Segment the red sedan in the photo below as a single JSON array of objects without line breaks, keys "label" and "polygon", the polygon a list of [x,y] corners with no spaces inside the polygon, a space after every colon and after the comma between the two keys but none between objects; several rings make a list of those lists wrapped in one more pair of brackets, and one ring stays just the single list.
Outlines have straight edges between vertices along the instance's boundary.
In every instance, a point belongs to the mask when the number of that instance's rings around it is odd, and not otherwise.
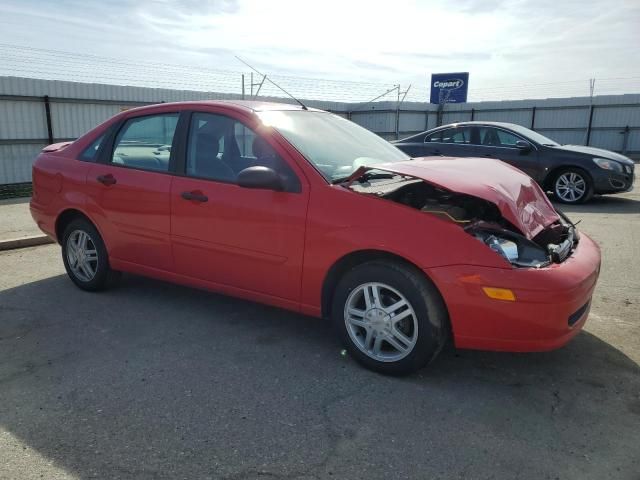
[{"label": "red sedan", "polygon": [[72,281],[83,290],[101,290],[123,271],[217,291],[311,315],[331,318],[351,355],[365,366],[384,373],[405,374],[426,365],[451,337],[456,347],[510,351],[538,351],[557,348],[569,341],[584,325],[599,271],[600,253],[596,244],[553,207],[533,179],[500,161],[483,158],[413,159],[371,132],[331,113],[289,105],[233,101],[163,104],[130,110],[117,115],[74,142],[47,146],[34,163],[32,214],[39,227],[61,244],[63,262]]}]

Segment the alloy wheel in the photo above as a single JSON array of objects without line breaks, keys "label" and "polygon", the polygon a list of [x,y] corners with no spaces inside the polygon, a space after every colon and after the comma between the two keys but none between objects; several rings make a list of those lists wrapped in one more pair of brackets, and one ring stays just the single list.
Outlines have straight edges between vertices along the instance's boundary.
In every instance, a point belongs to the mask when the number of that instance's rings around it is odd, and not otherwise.
[{"label": "alloy wheel", "polygon": [[415,311],[406,298],[397,290],[383,283],[371,282],[360,285],[352,290],[347,299],[344,311],[344,320],[349,336],[357,348],[369,357],[377,361],[386,362],[395,362],[407,356],[415,347],[418,337],[418,323]]},{"label": "alloy wheel", "polygon": [[96,247],[94,242],[91,238],[88,233],[82,230],[74,230],[69,236],[66,245],[66,253],[69,267],[78,280],[85,282],[89,282],[95,277],[98,266],[98,256]]},{"label": "alloy wheel", "polygon": [[587,189],[587,183],[581,174],[574,172],[565,172],[556,179],[555,186],[555,194],[562,200],[566,202],[573,203],[582,199],[586,193]]}]

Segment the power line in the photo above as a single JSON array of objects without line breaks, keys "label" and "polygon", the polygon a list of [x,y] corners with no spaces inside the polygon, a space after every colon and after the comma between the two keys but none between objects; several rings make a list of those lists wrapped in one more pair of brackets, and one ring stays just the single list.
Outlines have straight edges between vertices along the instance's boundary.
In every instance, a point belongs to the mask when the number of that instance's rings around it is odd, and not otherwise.
[{"label": "power line", "polygon": [[[208,72],[218,74],[240,75],[244,72],[238,71],[214,69],[206,67],[183,64],[172,64],[146,61],[140,62],[131,60],[115,59],[117,58],[81,53],[74,53],[55,50],[51,50],[0,43],[0,49],[8,49],[10,53],[15,50],[21,50],[28,51],[45,58],[52,57],[65,57],[71,61],[80,62],[86,62],[86,60],[94,60],[111,64],[120,64],[129,66],[154,67],[191,70],[195,68],[202,72]],[[298,81],[333,83],[342,85],[365,86],[380,87],[380,83],[343,80],[317,79],[319,78],[290,76],[278,74],[270,74],[271,77],[282,79],[288,79]]]},{"label": "power line", "polygon": [[[167,88],[207,92],[213,95],[241,94],[243,71],[219,70],[203,66],[173,64],[154,61],[139,61],[82,53],[76,53],[0,43],[0,75],[23,76],[53,80],[76,81],[87,83],[105,83],[143,87]],[[398,84],[332,80],[272,74],[267,72],[270,78],[300,99],[360,103],[376,97],[376,102],[395,100],[391,94]],[[569,96],[589,96],[589,79],[524,84],[498,85],[477,88],[470,86],[469,101],[529,99]],[[640,92],[640,75],[624,77],[613,77],[597,78],[594,95]],[[429,81],[415,85],[405,100],[410,102],[426,102],[429,97]],[[266,83],[260,92],[260,97],[282,97],[280,91]]]}]

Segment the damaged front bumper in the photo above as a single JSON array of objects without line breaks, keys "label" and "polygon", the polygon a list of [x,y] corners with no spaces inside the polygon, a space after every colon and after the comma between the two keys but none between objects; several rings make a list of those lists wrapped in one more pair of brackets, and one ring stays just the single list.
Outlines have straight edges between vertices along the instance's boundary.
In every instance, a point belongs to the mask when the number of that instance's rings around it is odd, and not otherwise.
[{"label": "damaged front bumper", "polygon": [[561,219],[548,227],[531,240],[516,232],[506,229],[495,223],[480,221],[475,222],[465,227],[465,231],[487,246],[514,266],[527,268],[532,267],[538,268],[545,267],[553,263],[560,263],[567,259],[578,244],[580,238],[574,224],[562,213],[558,212]]},{"label": "damaged front bumper", "polygon": [[[448,307],[455,345],[459,348],[520,352],[552,350],[565,344],[580,331],[589,313],[591,299],[599,273],[600,265],[600,249],[587,235],[583,235],[569,257],[560,263],[553,263],[541,268],[513,268],[509,269],[459,265],[438,267],[425,270],[441,292]],[[514,300],[507,301],[489,297],[485,292],[486,287],[509,290],[514,293]]]}]

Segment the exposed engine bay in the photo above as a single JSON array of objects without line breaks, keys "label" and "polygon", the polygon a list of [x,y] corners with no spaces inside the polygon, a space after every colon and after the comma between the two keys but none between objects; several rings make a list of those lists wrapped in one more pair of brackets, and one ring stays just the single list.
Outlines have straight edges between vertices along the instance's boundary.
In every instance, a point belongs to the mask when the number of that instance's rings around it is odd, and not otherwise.
[{"label": "exposed engine bay", "polygon": [[398,175],[388,175],[377,178],[372,175],[352,182],[349,188],[360,193],[373,195],[393,201],[457,224],[467,232],[515,266],[540,268],[553,263],[559,263],[568,258],[578,242],[579,236],[574,226],[566,216],[559,211],[560,220],[551,225],[531,239],[526,238],[522,233],[502,216],[500,211],[494,203],[469,195],[458,193],[432,185],[425,181],[413,177]]}]

